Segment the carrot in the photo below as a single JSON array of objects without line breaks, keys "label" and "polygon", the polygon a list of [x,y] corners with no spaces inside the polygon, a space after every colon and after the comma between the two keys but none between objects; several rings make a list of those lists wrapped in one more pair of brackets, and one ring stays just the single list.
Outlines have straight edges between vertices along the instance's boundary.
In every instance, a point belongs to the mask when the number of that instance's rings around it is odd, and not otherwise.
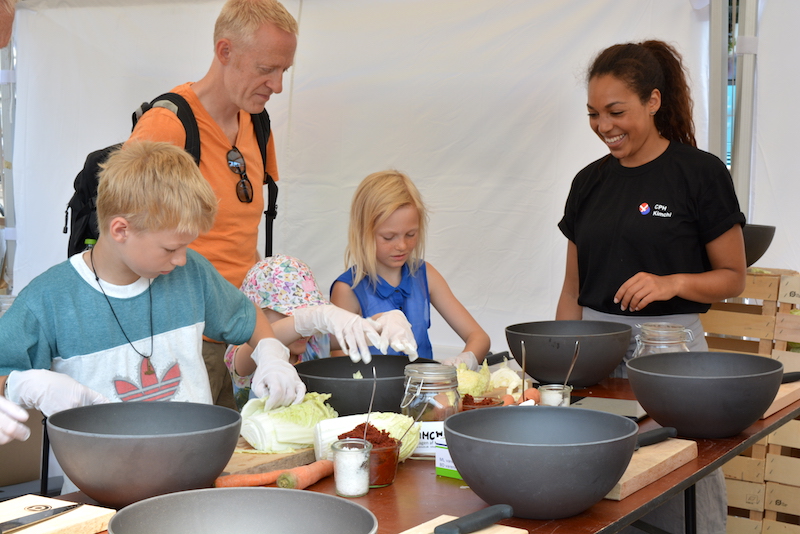
[{"label": "carrot", "polygon": [[282,469],[263,473],[241,474],[226,475],[217,478],[214,483],[214,487],[220,488],[223,487],[239,487],[262,486],[275,483],[280,475],[288,469]]},{"label": "carrot", "polygon": [[504,394],[502,398],[503,402],[503,406],[506,406],[516,404],[516,401],[512,394]]},{"label": "carrot", "polygon": [[537,388],[532,387],[525,390],[523,396],[523,400],[534,400],[538,404],[541,398],[540,393]]},{"label": "carrot", "polygon": [[295,489],[303,489],[334,473],[333,461],[324,459],[308,464],[290,469],[280,474],[277,480],[277,485],[282,488]]}]

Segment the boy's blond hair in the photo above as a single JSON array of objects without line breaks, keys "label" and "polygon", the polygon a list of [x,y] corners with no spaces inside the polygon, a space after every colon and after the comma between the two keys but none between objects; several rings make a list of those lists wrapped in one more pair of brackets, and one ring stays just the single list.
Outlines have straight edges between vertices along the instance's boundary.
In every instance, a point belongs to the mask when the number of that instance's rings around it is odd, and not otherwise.
[{"label": "boy's blond hair", "polygon": [[225,38],[240,42],[249,43],[256,31],[265,23],[272,23],[280,29],[294,35],[298,34],[298,26],[295,19],[280,2],[273,0],[229,0],[223,7],[216,21],[214,33],[214,43],[217,43],[220,39]]},{"label": "boy's blond hair", "polygon": [[119,216],[125,218],[135,231],[176,231],[181,233],[198,234],[207,232],[212,228],[217,209],[217,199],[210,185],[201,174],[196,163],[185,150],[166,142],[132,141],[113,153],[101,167],[98,184],[97,213],[100,234],[107,232],[112,219]]},{"label": "boy's blond hair", "polygon": [[376,229],[398,209],[404,206],[414,206],[419,214],[419,228],[417,245],[411,252],[406,262],[412,274],[416,272],[424,256],[426,229],[428,216],[426,207],[417,188],[406,174],[395,170],[387,170],[371,174],[364,179],[358,187],[352,200],[347,248],[345,254],[345,264],[347,268],[354,267],[353,288],[366,276],[373,285],[378,282],[376,251]]}]

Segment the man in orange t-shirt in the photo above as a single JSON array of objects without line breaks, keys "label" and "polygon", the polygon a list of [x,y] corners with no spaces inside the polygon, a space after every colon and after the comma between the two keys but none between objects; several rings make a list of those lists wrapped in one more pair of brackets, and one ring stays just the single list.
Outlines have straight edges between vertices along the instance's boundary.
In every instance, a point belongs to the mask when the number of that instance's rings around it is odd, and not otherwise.
[{"label": "man in orange t-shirt", "polygon": [[[186,99],[195,115],[200,135],[201,157],[199,168],[219,199],[219,208],[213,229],[195,240],[190,247],[206,257],[228,281],[239,288],[248,270],[260,259],[257,247],[259,225],[264,212],[263,177],[264,167],[250,115],[261,112],[272,94],[282,92],[283,73],[293,64],[297,41],[297,23],[290,13],[276,0],[230,0],[224,5],[216,22],[214,34],[214,56],[207,74],[197,82],[181,85],[171,90]],[[130,138],[166,141],[184,147],[186,130],[173,112],[163,108],[152,108],[138,122]],[[231,382],[224,360],[225,344],[206,339],[203,350],[215,404],[235,408]],[[276,182],[278,177],[273,136],[270,135],[267,151],[267,171]]]}]

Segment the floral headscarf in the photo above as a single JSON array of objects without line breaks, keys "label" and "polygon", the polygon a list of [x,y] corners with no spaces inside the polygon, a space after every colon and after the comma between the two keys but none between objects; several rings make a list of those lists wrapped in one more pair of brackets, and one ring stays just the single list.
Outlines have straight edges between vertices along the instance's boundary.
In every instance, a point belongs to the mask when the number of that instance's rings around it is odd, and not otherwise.
[{"label": "floral headscarf", "polygon": [[268,308],[288,316],[292,315],[294,310],[309,306],[331,304],[321,294],[312,272],[306,264],[295,258],[281,254],[276,254],[260,261],[249,270],[241,286],[241,291],[253,302],[261,308]]}]

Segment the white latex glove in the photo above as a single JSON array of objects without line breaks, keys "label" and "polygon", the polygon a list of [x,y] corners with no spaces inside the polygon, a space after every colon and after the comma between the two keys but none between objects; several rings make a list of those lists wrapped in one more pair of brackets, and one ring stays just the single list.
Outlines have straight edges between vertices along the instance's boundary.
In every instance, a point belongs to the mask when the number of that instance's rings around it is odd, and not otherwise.
[{"label": "white latex glove", "polygon": [[68,375],[43,369],[36,369],[24,371],[12,371],[7,378],[9,400],[25,408],[36,408],[46,416],[68,409],[82,406],[109,403],[108,399],[99,393],[81,384]]},{"label": "white latex glove", "polygon": [[371,362],[370,344],[377,346],[380,339],[380,335],[374,323],[358,315],[333,305],[321,305],[296,309],[293,314],[295,330],[300,335],[309,336],[319,333],[331,334],[335,336],[343,352],[349,355],[353,363],[362,360],[366,363]]},{"label": "white latex glove", "polygon": [[401,310],[392,310],[387,312],[382,313],[375,321],[380,327],[380,345],[376,345],[384,355],[388,347],[406,354],[411,362],[418,358],[417,349],[417,344],[411,329],[411,325]]},{"label": "white latex glove", "polygon": [[451,357],[446,359],[441,362],[445,365],[450,365],[456,367],[461,363],[465,363],[470,370],[474,371],[478,371],[480,366],[472,351],[465,351],[456,356]]},{"label": "white latex glove", "polygon": [[289,350],[275,338],[264,338],[258,343],[250,357],[258,364],[251,382],[251,389],[258,398],[269,397],[264,406],[265,410],[270,410],[277,407],[298,403],[302,401],[306,392],[306,386],[300,379],[293,365],[288,362],[290,355]]},{"label": "white latex glove", "polygon": [[24,441],[28,439],[30,435],[30,429],[22,423],[28,419],[28,413],[19,406],[4,397],[0,396],[0,445],[7,443],[14,439]]}]

